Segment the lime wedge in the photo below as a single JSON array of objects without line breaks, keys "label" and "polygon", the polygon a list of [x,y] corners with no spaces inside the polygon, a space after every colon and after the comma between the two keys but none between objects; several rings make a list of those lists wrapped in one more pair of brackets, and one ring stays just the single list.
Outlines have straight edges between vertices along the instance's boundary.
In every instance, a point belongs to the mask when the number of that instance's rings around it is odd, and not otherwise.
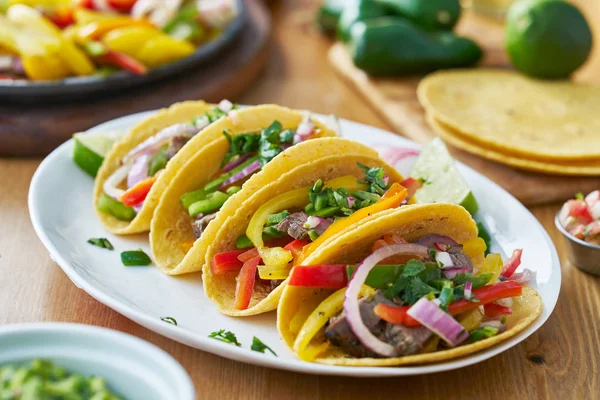
[{"label": "lime wedge", "polygon": [[462,206],[473,215],[478,211],[478,205],[471,191],[466,182],[457,169],[454,161],[441,139],[437,138],[424,146],[411,172],[411,177],[423,180],[425,184],[416,192],[415,196],[418,203],[425,203],[444,202],[458,204]]},{"label": "lime wedge", "polygon": [[82,133],[81,132],[73,135],[75,143],[73,155],[73,159],[78,166],[87,173],[92,176],[95,177],[102,163],[107,152],[108,152],[119,135],[114,132],[109,132],[95,135]]}]

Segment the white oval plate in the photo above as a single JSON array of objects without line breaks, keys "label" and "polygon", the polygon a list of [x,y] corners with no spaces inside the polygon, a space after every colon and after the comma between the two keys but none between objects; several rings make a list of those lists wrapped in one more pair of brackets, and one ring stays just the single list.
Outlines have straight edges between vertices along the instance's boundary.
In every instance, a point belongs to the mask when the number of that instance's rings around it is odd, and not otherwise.
[{"label": "white oval plate", "polygon": [[[446,362],[428,365],[401,367],[357,367],[327,366],[300,361],[286,349],[276,330],[274,312],[254,317],[233,318],[222,315],[204,295],[199,274],[194,274],[180,278],[169,277],[152,267],[123,267],[119,252],[141,248],[150,254],[147,234],[125,237],[112,235],[105,231],[95,215],[92,202],[93,180],[76,166],[71,159],[73,141],[69,140],[54,151],[42,162],[32,179],[29,196],[30,215],[35,231],[54,259],[76,285],[104,304],[153,331],[190,346],[235,360],[262,366],[307,373],[352,376],[395,376],[431,373],[455,369],[485,360],[519,343],[541,327],[554,309],[560,289],[561,273],[556,249],[544,229],[530,212],[512,196],[493,182],[466,166],[459,165],[460,170],[472,189],[480,206],[479,216],[490,229],[494,241],[492,249],[510,255],[515,248],[524,248],[522,267],[537,272],[533,284],[543,298],[544,310],[536,321],[519,334],[498,345],[475,354]],[[343,136],[380,149],[396,146],[419,148],[417,144],[385,131],[353,122],[341,120]],[[148,114],[141,113],[110,121],[91,129],[90,134],[108,131],[126,130]],[[238,347],[207,338],[211,332],[220,329],[230,330],[236,334],[243,347]],[[251,351],[250,346],[254,335],[277,352],[278,357]],[[116,251],[109,251],[85,243],[91,237],[107,237],[114,245]],[[164,316],[174,317],[180,325],[175,326],[160,320]]]}]

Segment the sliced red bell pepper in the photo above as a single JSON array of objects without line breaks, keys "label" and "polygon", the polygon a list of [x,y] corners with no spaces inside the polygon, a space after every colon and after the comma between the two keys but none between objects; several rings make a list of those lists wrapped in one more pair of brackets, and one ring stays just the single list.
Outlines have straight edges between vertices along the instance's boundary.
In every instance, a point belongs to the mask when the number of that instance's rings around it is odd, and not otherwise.
[{"label": "sliced red bell pepper", "polygon": [[510,278],[521,263],[522,249],[515,249],[510,259],[505,263],[503,267],[500,275],[506,278]]},{"label": "sliced red bell pepper", "polygon": [[137,0],[107,0],[109,6],[113,8],[122,13],[129,13],[135,4]]},{"label": "sliced red bell pepper", "polygon": [[296,239],[292,241],[285,246],[284,245],[284,249],[290,251],[295,259],[298,254],[300,254],[304,246],[305,246],[311,243],[310,242]]},{"label": "sliced red bell pepper", "polygon": [[249,260],[258,256],[259,256],[258,250],[257,248],[253,248],[251,249],[246,251],[238,256],[238,260],[244,263]]},{"label": "sliced red bell pepper", "polygon": [[219,275],[224,274],[230,272],[238,271],[243,267],[243,262],[237,258],[248,250],[234,250],[216,254],[211,261],[211,269],[213,274]]},{"label": "sliced red bell pepper", "polygon": [[472,296],[479,301],[475,302],[469,300],[463,299],[452,302],[448,307],[448,312],[452,315],[456,315],[476,308],[482,305],[494,302],[501,299],[520,296],[522,293],[522,285],[515,281],[505,281],[485,286],[472,290]]},{"label": "sliced red bell pepper", "polygon": [[[501,299],[520,296],[522,293],[522,285],[514,281],[505,281],[495,284],[481,287],[473,290],[472,297],[480,301],[476,302],[470,300],[462,299],[450,303],[448,307],[448,312],[452,315],[457,315],[476,308],[483,305],[494,302]],[[411,306],[387,306],[379,308],[379,317],[388,322],[397,324],[397,321],[406,321],[406,324],[411,324],[414,322],[407,320],[406,313]],[[411,327],[416,325],[407,325]],[[376,309],[381,305],[379,304]]]},{"label": "sliced red bell pepper", "polygon": [[510,315],[512,314],[512,310],[508,307],[493,303],[489,303],[484,305],[484,312],[486,316],[493,318],[504,315]]},{"label": "sliced red bell pepper", "polygon": [[401,184],[403,187],[407,188],[408,192],[407,197],[409,199],[413,197],[418,189],[420,189],[423,185],[423,184],[420,180],[412,178],[408,177],[410,178],[405,179]]},{"label": "sliced red bell pepper", "polygon": [[127,206],[134,206],[140,204],[144,201],[152,187],[156,179],[155,177],[151,177],[139,182],[134,186],[130,188],[122,195],[120,199],[123,204]]},{"label": "sliced red bell pepper", "polygon": [[374,313],[380,318],[388,322],[393,324],[409,326],[414,327],[422,325],[418,321],[408,315],[407,312],[410,306],[402,306],[402,307],[386,305],[387,304],[379,303],[374,309]]},{"label": "sliced red bell pepper", "polygon": [[103,56],[108,62],[118,67],[131,72],[138,75],[143,75],[147,72],[147,68],[141,63],[135,59],[126,54],[118,52],[111,50],[107,50],[106,56]]},{"label": "sliced red bell pepper", "polygon": [[347,269],[345,264],[334,264],[330,265],[304,266],[297,266],[293,268],[290,278],[289,283],[292,286],[302,286],[326,288],[337,289],[345,287],[348,282]]},{"label": "sliced red bell pepper", "polygon": [[74,23],[75,22],[74,18],[73,9],[70,8],[60,9],[50,13],[44,15],[59,28],[62,29]]},{"label": "sliced red bell pepper", "polygon": [[260,261],[260,257],[254,257],[244,263],[237,278],[235,293],[234,307],[238,310],[243,310],[247,309],[251,300],[257,273],[257,268]]}]

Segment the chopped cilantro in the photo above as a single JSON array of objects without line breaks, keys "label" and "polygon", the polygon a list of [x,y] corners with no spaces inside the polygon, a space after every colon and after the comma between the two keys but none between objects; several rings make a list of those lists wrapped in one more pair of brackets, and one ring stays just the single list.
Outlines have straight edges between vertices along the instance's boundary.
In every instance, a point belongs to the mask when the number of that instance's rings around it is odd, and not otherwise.
[{"label": "chopped cilantro", "polygon": [[172,317],[168,317],[169,316],[165,317],[160,317],[161,321],[163,321],[173,325],[177,326],[178,324],[176,319]]},{"label": "chopped cilantro", "polygon": [[292,144],[294,139],[295,133],[293,130],[287,129],[280,133],[279,138],[280,142],[283,143],[288,144]]},{"label": "chopped cilantro", "polygon": [[114,250],[113,246],[109,240],[105,238],[90,238],[87,242],[93,245],[110,250]]},{"label": "chopped cilantro", "polygon": [[474,331],[470,332],[468,340],[469,343],[473,343],[490,337],[494,336],[498,333],[499,329],[494,327],[488,326],[483,326],[483,327],[474,330]]},{"label": "chopped cilantro", "polygon": [[223,329],[216,331],[210,333],[208,337],[211,338],[227,343],[233,344],[239,347],[241,347],[241,343],[239,343],[235,334],[230,331],[227,331]]},{"label": "chopped cilantro", "polygon": [[125,251],[121,253],[121,259],[122,263],[126,266],[149,266],[152,262],[151,258],[143,251],[140,249],[133,251]]},{"label": "chopped cilantro", "polygon": [[409,260],[406,265],[402,273],[402,276],[409,277],[417,276],[419,274],[426,269],[424,263],[418,260]]},{"label": "chopped cilantro", "polygon": [[278,355],[268,346],[264,344],[261,340],[254,336],[252,341],[251,350],[256,351],[261,353],[265,353],[265,350],[267,350],[273,354],[274,356]]},{"label": "chopped cilantro", "polygon": [[240,157],[258,151],[260,144],[260,135],[251,133],[245,134],[231,135],[228,131],[224,130],[223,133],[229,142],[229,150],[222,161],[221,166],[225,165],[235,157]]},{"label": "chopped cilantro", "polygon": [[583,193],[581,192],[577,192],[579,193],[576,193],[575,197],[577,200],[581,200],[581,201],[585,199],[585,197]]},{"label": "chopped cilantro", "polygon": [[366,176],[364,181],[359,181],[359,183],[364,183],[369,185],[369,192],[378,194],[383,195],[390,185],[385,183],[385,172],[382,168],[376,167],[371,168],[358,162],[359,167],[364,170]]}]

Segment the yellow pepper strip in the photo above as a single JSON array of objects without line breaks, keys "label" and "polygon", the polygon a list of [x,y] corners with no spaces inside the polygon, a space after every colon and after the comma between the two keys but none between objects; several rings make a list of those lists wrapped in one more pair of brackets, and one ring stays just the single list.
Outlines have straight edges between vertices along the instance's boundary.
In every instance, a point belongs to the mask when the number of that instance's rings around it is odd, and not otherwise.
[{"label": "yellow pepper strip", "polygon": [[487,247],[484,240],[478,237],[463,243],[463,252],[467,254],[472,260],[485,253]]},{"label": "yellow pepper strip", "polygon": [[99,40],[107,33],[115,29],[126,27],[144,27],[150,29],[156,29],[151,23],[145,20],[138,20],[126,17],[114,17],[110,19],[91,22],[79,28],[77,36],[81,44],[91,40]]},{"label": "yellow pepper strip", "polygon": [[102,42],[111,50],[123,53],[135,58],[137,54],[147,41],[162,35],[162,33],[156,29],[143,26],[128,26],[115,29],[109,32],[103,37]]},{"label": "yellow pepper strip", "polygon": [[92,22],[113,19],[116,17],[114,15],[100,12],[96,12],[83,7],[79,7],[74,10],[73,16],[77,26],[81,26],[86,25]]},{"label": "yellow pepper strip", "polygon": [[[310,187],[304,187],[287,192],[277,196],[262,205],[254,214],[247,228],[246,234],[257,249],[265,265],[271,266],[275,268],[284,269],[293,258],[292,253],[280,247],[269,248],[265,247],[262,236],[264,227],[268,216],[286,209],[298,207],[304,207],[308,202],[308,195]],[[357,183],[356,177],[349,175],[326,182],[325,186],[330,187],[335,189],[344,187],[350,191],[366,188],[366,185]]]},{"label": "yellow pepper strip", "polygon": [[273,268],[272,266],[264,265],[259,265],[258,270],[260,278],[266,280],[284,280],[288,277],[292,267],[287,266],[284,268],[279,268],[277,267]]},{"label": "yellow pepper strip", "polygon": [[435,335],[429,339],[428,340],[423,347],[419,352],[419,354],[430,353],[437,351],[438,345],[439,345],[440,337],[436,335]]},{"label": "yellow pepper strip", "polygon": [[[69,71],[77,75],[90,75],[95,71],[95,67],[89,58],[71,41],[66,39],[55,25],[35,9],[22,5],[16,5],[9,8],[7,15],[10,20],[22,27],[27,31],[38,35],[46,40],[51,40],[56,42],[59,46],[55,54],[49,56],[60,58]],[[59,62],[54,60],[48,60],[46,63],[53,66],[58,69]],[[39,73],[34,73],[34,75],[39,75]],[[63,74],[55,73],[59,76]]]},{"label": "yellow pepper strip", "polygon": [[300,332],[304,323],[310,315],[312,311],[309,307],[300,309],[303,311],[298,311],[291,319],[289,324],[289,328],[290,332],[296,335]]},{"label": "yellow pepper strip", "polygon": [[59,57],[46,56],[42,55],[22,55],[22,60],[24,71],[29,78],[33,80],[56,80],[64,78],[70,75],[70,71],[69,70]]},{"label": "yellow pepper strip", "polygon": [[[346,288],[342,288],[332,294],[319,304],[306,320],[297,336],[292,349],[298,354],[300,358],[305,359],[309,358],[305,352],[307,347],[311,341],[326,324],[330,318],[339,314],[343,308],[343,304]],[[360,292],[361,297],[374,295],[374,289],[366,285],[363,285]]]},{"label": "yellow pepper strip", "polygon": [[5,49],[6,49],[12,53],[18,53],[19,51],[16,37],[18,33],[18,28],[10,21],[2,15],[0,13],[0,46]]},{"label": "yellow pepper strip", "polygon": [[311,362],[320,354],[324,352],[328,349],[330,345],[328,341],[324,341],[323,343],[319,344],[309,344],[305,349],[299,356],[303,361]]},{"label": "yellow pepper strip", "polygon": [[156,67],[173,62],[191,55],[195,50],[195,46],[189,42],[173,38],[165,34],[152,39],[145,43],[139,52],[137,53],[136,58],[144,64],[150,67]]},{"label": "yellow pepper strip", "polygon": [[498,279],[502,270],[503,266],[503,262],[500,254],[495,253],[487,255],[478,271],[477,270],[476,276],[486,273],[492,273],[493,275],[488,283],[495,283]]},{"label": "yellow pepper strip", "polygon": [[406,197],[408,193],[407,189],[403,187],[398,183],[394,183],[382,197],[379,201],[367,207],[358,210],[346,218],[340,219],[336,221],[316,240],[310,244],[304,247],[296,262],[300,264],[323,243],[340,232],[354,224],[359,222],[369,216],[387,209],[398,207]]}]

